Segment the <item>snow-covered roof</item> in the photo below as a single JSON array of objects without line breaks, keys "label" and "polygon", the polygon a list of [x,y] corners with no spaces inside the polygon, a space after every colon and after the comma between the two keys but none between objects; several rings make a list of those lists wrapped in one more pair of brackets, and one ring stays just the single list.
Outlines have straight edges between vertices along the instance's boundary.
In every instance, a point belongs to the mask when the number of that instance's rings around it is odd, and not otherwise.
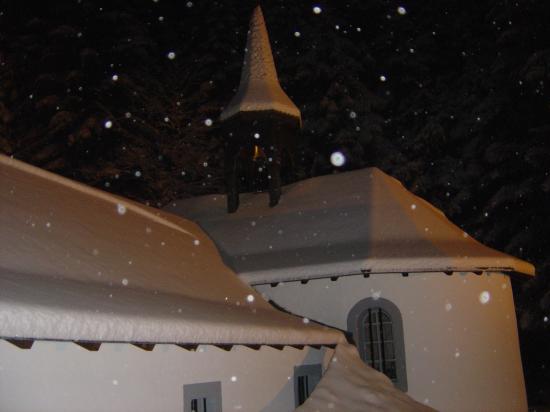
[{"label": "snow-covered roof", "polygon": [[225,212],[225,195],[206,196],[175,202],[168,210],[196,221],[215,241],[226,263],[250,284],[257,284],[364,273],[448,271],[513,271],[533,275],[535,270],[531,264],[482,245],[448,220],[441,211],[405,189],[400,182],[375,168],[361,170],[313,178],[284,187],[280,203],[274,208],[267,207],[266,194],[242,194],[239,210],[231,215]]},{"label": "snow-covered roof", "polygon": [[83,185],[4,156],[0,156],[0,338],[54,339],[59,340],[199,344],[333,344],[342,339],[341,333],[281,312],[275,309],[224,265],[212,241],[197,225],[189,221]]},{"label": "snow-covered roof", "polygon": [[263,111],[271,110],[283,113],[301,119],[300,111],[283,90],[280,86],[270,45],[269,38],[261,8],[257,6],[254,11],[251,19],[241,76],[239,87],[236,94],[221,114],[221,120],[225,120],[240,112]]},{"label": "snow-covered roof", "polygon": [[310,396],[295,412],[330,412],[334,411],[361,412],[365,411],[376,412],[398,411],[403,412],[434,412],[434,409],[419,403],[395,387],[388,377],[365,364],[361,359],[355,346],[343,343],[338,344],[326,372]]}]

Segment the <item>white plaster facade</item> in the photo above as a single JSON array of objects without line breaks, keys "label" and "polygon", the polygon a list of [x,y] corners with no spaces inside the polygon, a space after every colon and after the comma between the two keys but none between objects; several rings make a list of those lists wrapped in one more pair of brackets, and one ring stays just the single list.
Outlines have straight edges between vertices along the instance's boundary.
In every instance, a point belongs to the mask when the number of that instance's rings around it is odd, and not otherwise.
[{"label": "white plaster facade", "polygon": [[103,344],[98,352],[91,352],[70,342],[36,341],[31,350],[22,350],[0,339],[0,410],[12,412],[91,412],[106,411],[129,412],[182,412],[184,407],[183,386],[187,384],[217,381],[221,381],[222,411],[259,412],[291,412],[295,406],[293,382],[294,366],[305,364],[327,363],[333,349],[298,349],[287,347],[281,350],[265,346],[255,350],[242,346],[234,346],[229,352],[210,345],[201,346],[195,351],[189,351],[173,345],[156,345],[153,351],[148,352],[128,344]]},{"label": "white plaster facade", "polygon": [[363,298],[378,297],[390,300],[400,309],[403,321],[408,394],[417,400],[442,411],[527,411],[527,403],[519,347],[513,299],[509,276],[497,272],[478,275],[471,273],[455,273],[450,276],[440,273],[415,273],[405,277],[400,274],[373,274],[366,278],[360,275],[339,277],[335,282],[328,278],[309,280],[307,284],[296,282],[283,282],[274,287],[268,284],[256,285],[256,289],[289,311],[341,329],[347,329],[347,317],[352,307]]}]

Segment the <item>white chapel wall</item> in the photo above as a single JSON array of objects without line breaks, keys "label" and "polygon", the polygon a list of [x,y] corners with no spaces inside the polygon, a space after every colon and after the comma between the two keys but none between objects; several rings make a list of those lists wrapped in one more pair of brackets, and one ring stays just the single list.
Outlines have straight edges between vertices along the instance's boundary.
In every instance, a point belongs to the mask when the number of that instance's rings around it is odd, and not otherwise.
[{"label": "white chapel wall", "polygon": [[223,411],[258,412],[291,412],[294,408],[293,370],[295,365],[327,362],[333,350],[299,349],[285,347],[282,351],[269,347],[254,350],[243,346],[235,346],[228,352],[213,346],[200,346],[196,352],[186,350],[173,345],[157,345],[151,353],[127,344],[103,344],[98,352],[90,352],[72,343],[60,342],[36,341],[30,350],[22,350],[0,339],[0,411],[20,412],[95,412],[99,411],[136,412],[183,412],[183,384],[216,381],[221,381]]},{"label": "white chapel wall", "polygon": [[368,278],[357,276],[340,277],[336,282],[329,279],[310,280],[306,285],[296,282],[283,283],[274,288],[269,285],[256,286],[257,290],[292,312],[343,329],[347,329],[347,316],[351,308],[359,301],[365,298],[378,296],[390,300],[399,307],[403,318],[408,386],[408,394],[417,400],[443,411],[527,411],[527,406],[511,286],[509,277],[500,273],[477,275],[470,273],[456,273],[450,276],[440,273],[424,273],[404,277],[400,274],[373,274]]}]

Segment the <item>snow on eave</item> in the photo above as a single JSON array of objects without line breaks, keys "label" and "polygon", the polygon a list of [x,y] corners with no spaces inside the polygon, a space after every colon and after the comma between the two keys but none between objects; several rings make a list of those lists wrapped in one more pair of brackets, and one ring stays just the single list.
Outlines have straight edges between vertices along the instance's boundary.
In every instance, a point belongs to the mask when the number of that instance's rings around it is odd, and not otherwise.
[{"label": "snow on eave", "polygon": [[0,337],[14,339],[37,339],[106,342],[242,344],[334,344],[342,339],[341,332],[311,323],[305,324],[300,318],[277,311],[257,293],[242,282],[222,261],[213,243],[197,225],[184,219],[102,192],[4,156],[0,154],[0,228]]},{"label": "snow on eave", "polygon": [[[284,187],[280,203],[274,208],[267,207],[266,194],[242,194],[238,212],[228,215],[225,210],[225,195],[216,195],[180,200],[167,208],[172,212],[195,220],[214,240],[225,262],[250,284],[266,283],[337,276],[365,271],[373,273],[456,272],[502,271],[534,275],[534,267],[529,263],[481,244],[448,220],[440,210],[406,190],[401,183],[376,168],[370,168],[307,179]],[[235,242],[236,233],[241,237]]]}]

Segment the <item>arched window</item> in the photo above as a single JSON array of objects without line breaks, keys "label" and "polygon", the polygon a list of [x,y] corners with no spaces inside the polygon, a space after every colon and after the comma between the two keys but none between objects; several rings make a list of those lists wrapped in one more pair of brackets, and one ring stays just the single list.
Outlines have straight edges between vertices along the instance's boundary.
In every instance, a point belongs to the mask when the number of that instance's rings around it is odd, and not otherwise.
[{"label": "arched window", "polygon": [[352,308],[348,316],[348,331],[352,332],[359,352],[364,362],[388,376],[400,390],[406,391],[407,387],[402,319],[399,309],[391,301],[380,298],[368,298],[360,301]]}]

